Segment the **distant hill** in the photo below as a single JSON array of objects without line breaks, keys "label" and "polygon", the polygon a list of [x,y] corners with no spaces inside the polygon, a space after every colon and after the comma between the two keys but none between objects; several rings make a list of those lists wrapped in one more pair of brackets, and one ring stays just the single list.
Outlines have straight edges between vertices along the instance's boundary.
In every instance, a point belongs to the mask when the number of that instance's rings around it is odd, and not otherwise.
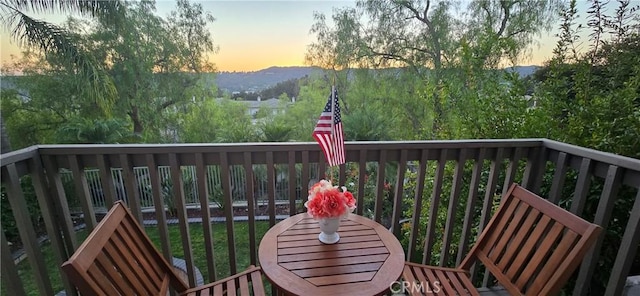
[{"label": "distant hill", "polygon": [[505,68],[505,70],[510,71],[514,71],[518,73],[521,78],[527,77],[528,76],[532,74],[541,67],[536,65],[530,65],[528,66],[518,66]]},{"label": "distant hill", "polygon": [[[272,67],[258,71],[246,72],[220,72],[216,73],[215,82],[219,89],[230,92],[259,92],[286,80],[296,79],[315,74],[322,74],[322,69],[318,67],[313,67],[295,66],[293,67]],[[540,66],[530,65],[532,66],[518,66],[505,68],[505,70],[517,72],[521,77],[525,77],[534,73]]]},{"label": "distant hill", "polygon": [[271,67],[269,68],[252,72],[220,72],[216,73],[216,83],[219,88],[226,91],[233,92],[247,91],[248,92],[257,92],[277,84],[277,83],[293,79],[301,78],[313,74],[321,74],[322,72],[321,68],[315,67]]}]

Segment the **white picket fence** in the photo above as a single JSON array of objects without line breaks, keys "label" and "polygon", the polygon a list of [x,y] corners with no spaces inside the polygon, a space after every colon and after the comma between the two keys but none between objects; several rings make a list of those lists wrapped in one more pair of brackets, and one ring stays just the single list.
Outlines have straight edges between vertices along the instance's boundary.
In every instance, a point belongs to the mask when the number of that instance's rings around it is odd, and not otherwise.
[{"label": "white picket fence", "polygon": [[[151,181],[148,167],[137,167],[133,169],[142,208],[149,208],[154,206]],[[105,208],[105,199],[98,169],[88,169],[84,171],[94,208]],[[199,204],[197,180],[195,166],[181,166],[186,204]],[[243,167],[233,166],[230,170],[232,201],[246,201],[247,195],[245,191],[246,175]],[[221,201],[222,187],[219,166],[207,166],[207,186],[211,205]],[[254,165],[254,180],[255,188],[254,197],[259,201],[268,199],[267,192],[266,167],[262,165]],[[288,175],[286,166],[276,166],[275,200],[289,200],[288,182]],[[170,166],[158,166],[158,172],[165,202],[170,201],[173,193],[171,188],[172,184]],[[117,198],[128,202],[121,168],[111,168],[111,174],[115,193]],[[68,170],[61,170],[62,183],[73,184],[74,180],[72,172]],[[318,172],[317,167],[312,165],[310,169],[310,175],[312,179],[317,179]],[[67,192],[70,205],[74,204],[73,195]],[[301,189],[300,184],[296,186]],[[300,175],[300,170],[296,173]]]}]

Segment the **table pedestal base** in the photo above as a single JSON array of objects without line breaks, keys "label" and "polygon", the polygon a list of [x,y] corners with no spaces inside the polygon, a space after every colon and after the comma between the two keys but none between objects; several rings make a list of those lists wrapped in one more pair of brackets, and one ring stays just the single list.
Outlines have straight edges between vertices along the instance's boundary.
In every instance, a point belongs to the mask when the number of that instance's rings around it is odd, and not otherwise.
[{"label": "table pedestal base", "polygon": [[340,238],[339,234],[336,232],[334,232],[330,234],[324,233],[326,232],[321,232],[318,237],[321,242],[325,244],[334,244],[338,242]]}]

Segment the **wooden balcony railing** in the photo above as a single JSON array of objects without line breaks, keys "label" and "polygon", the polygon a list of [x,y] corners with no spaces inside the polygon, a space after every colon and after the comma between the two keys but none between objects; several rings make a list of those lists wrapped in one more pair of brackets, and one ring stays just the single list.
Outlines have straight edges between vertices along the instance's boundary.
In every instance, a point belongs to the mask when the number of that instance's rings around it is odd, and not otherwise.
[{"label": "wooden balcony railing", "polygon": [[[149,182],[162,253],[170,260],[176,251],[169,236],[166,208],[171,208],[177,216],[181,247],[190,284],[195,285],[195,269],[205,269],[211,281],[216,276],[212,237],[211,211],[201,210],[202,231],[208,266],[195,266],[192,237],[187,211],[188,207],[211,207],[211,174],[217,174],[222,197],[218,204],[232,205],[240,193],[246,201],[246,222],[234,222],[233,206],[222,207],[227,239],[229,274],[245,268],[237,265],[237,249],[234,225],[247,222],[249,237],[249,263],[258,264],[256,257],[259,240],[256,230],[256,205],[267,207],[266,220],[274,226],[283,207],[276,211],[276,203],[283,204],[287,216],[301,212],[309,183],[321,177],[332,177],[335,184],[347,184],[358,199],[357,213],[387,225],[404,244],[408,260],[444,266],[455,266],[459,263],[489,219],[502,194],[512,182],[516,182],[581,216],[602,226],[609,231],[609,236],[602,236],[583,262],[573,281],[574,295],[587,295],[594,282],[602,282],[605,295],[620,295],[631,267],[640,239],[640,160],[633,159],[544,139],[377,142],[350,142],[346,144],[347,164],[334,169],[327,168],[317,143],[285,143],[106,145],[41,145],[3,154],[0,158],[2,182],[11,211],[1,224],[2,285],[9,296],[27,294],[21,278],[32,275],[40,295],[51,295],[64,288],[69,296],[77,293],[63,277],[63,287],[53,287],[39,243],[42,232],[46,232],[58,266],[70,256],[80,244],[75,217],[80,216],[85,229],[90,232],[98,222],[102,205],[96,205],[94,183],[98,182],[105,207],[123,198],[142,224],[147,210],[141,202],[140,178],[137,169],[144,168]],[[5,230],[15,226],[31,269],[31,275],[17,273]],[[480,286],[491,286],[493,280],[478,267],[473,278]],[[88,180],[85,170],[97,170],[98,180]],[[257,195],[260,181],[267,185],[265,197]],[[244,185],[232,180],[239,170],[244,175]],[[39,212],[41,225],[34,225],[32,211]],[[29,194],[34,195],[38,203],[28,204],[24,197]],[[27,192],[21,184],[26,177],[33,191]],[[158,167],[168,167],[169,175],[162,177]],[[185,167],[190,171],[189,186],[185,186]],[[604,242],[615,241],[614,251]],[[167,182],[183,186],[165,186]]]}]

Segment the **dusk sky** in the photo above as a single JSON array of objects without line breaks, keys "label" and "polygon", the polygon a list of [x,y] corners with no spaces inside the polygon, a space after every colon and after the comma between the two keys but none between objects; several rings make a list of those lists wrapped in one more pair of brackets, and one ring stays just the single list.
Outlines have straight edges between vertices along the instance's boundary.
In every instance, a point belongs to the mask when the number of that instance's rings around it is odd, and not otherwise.
[{"label": "dusk sky", "polygon": [[[211,61],[215,63],[219,71],[251,71],[263,69],[272,66],[289,66],[304,65],[304,56],[308,45],[314,41],[314,36],[309,33],[311,27],[314,22],[313,15],[314,11],[324,13],[330,21],[333,9],[348,6],[355,6],[354,1],[196,1],[202,4],[205,10],[210,11],[217,20],[209,26],[215,43],[219,48],[219,52],[211,57]],[[556,43],[555,32],[545,33],[538,38],[539,45],[533,45],[529,59],[520,61],[521,65],[541,64],[552,56],[552,50]],[[2,28],[0,39],[0,54],[2,65],[11,61],[11,55],[18,55],[20,50],[10,38],[6,28]],[[159,0],[157,4],[157,15],[166,16],[175,6],[174,1]],[[62,23],[67,17],[63,15],[36,15],[37,17],[56,23]],[[585,7],[586,1],[579,1],[579,9]],[[579,12],[584,15],[584,10]]]}]

